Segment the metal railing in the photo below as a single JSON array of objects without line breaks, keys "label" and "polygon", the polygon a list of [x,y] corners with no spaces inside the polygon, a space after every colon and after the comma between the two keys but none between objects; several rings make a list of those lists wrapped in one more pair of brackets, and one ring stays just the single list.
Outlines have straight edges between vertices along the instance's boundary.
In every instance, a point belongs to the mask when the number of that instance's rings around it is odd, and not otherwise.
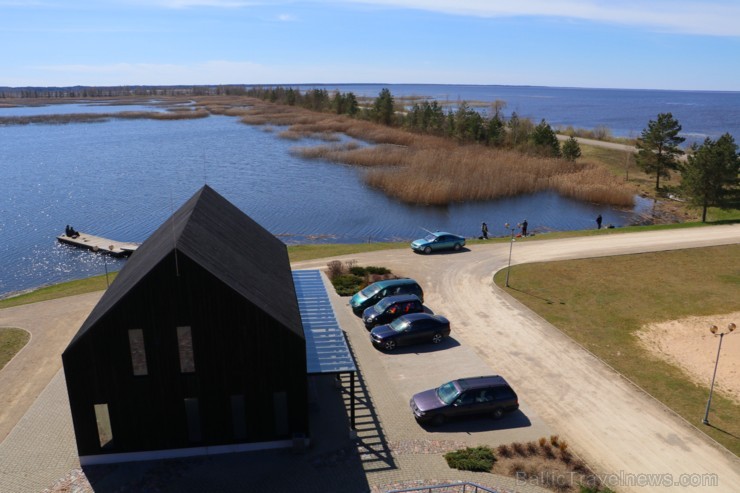
[{"label": "metal railing", "polygon": [[416,487],[404,489],[390,490],[385,493],[406,493],[410,492],[447,493],[498,493],[498,491],[474,483],[466,482],[462,482],[460,483],[455,483],[439,485]]}]

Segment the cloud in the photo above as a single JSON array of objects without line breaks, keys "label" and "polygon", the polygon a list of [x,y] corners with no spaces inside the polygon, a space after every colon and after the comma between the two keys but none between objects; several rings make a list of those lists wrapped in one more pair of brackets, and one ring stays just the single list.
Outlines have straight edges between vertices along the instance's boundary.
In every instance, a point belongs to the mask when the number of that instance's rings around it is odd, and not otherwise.
[{"label": "cloud", "polygon": [[291,14],[281,14],[277,17],[279,21],[286,22],[293,22],[298,20],[299,19],[295,16]]},{"label": "cloud", "polygon": [[735,1],[725,1],[711,0],[707,2],[691,1],[654,0],[648,2],[636,0],[621,0],[619,2],[600,0],[400,0],[343,0],[343,3],[421,10],[464,16],[491,17],[533,16],[572,19],[639,27],[666,32],[702,35],[740,37],[740,5]]}]

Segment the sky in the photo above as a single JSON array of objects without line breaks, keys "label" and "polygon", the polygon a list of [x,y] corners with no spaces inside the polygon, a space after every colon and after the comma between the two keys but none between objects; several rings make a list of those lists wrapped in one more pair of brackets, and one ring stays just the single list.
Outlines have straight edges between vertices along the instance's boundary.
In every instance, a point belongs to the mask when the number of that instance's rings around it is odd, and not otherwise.
[{"label": "sky", "polygon": [[151,85],[350,83],[421,83],[740,91],[740,0],[303,0],[0,0],[0,86]]}]

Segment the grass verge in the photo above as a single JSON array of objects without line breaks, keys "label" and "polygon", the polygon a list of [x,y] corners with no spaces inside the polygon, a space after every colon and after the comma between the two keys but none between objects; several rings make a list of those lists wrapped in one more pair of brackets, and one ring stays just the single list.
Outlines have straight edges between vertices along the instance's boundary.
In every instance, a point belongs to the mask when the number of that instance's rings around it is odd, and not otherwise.
[{"label": "grass verge", "polygon": [[0,328],[0,370],[26,345],[30,338],[30,334],[25,330],[14,328]]},{"label": "grass verge", "polygon": [[[740,406],[715,391],[710,416],[711,427],[701,425],[709,391],[708,386],[694,384],[683,370],[654,357],[641,347],[635,334],[644,324],[678,319],[690,316],[706,316],[740,311],[740,245],[725,246],[603,258],[518,265],[512,267],[508,293],[533,310],[707,434],[736,454],[740,456]],[[500,286],[504,285],[505,271],[499,271],[494,280]]]},{"label": "grass verge", "polygon": [[[403,249],[408,248],[408,242],[380,242],[376,243],[344,244],[311,244],[288,246],[290,262],[298,262],[316,259],[327,259],[359,253],[395,249]],[[105,276],[101,275],[80,280],[76,280],[40,288],[27,293],[0,300],[0,309],[20,305],[102,290],[106,288]],[[525,241],[534,241],[585,236],[619,234],[631,232],[671,229],[680,229],[706,226],[711,224],[696,223],[688,223],[668,224],[644,226],[634,226],[611,229],[552,232],[528,237]],[[489,240],[467,239],[467,245],[510,241],[508,237],[493,237]],[[720,221],[717,223],[738,223],[738,219],[725,221]],[[110,283],[114,279],[117,273],[113,271],[110,275]]]}]

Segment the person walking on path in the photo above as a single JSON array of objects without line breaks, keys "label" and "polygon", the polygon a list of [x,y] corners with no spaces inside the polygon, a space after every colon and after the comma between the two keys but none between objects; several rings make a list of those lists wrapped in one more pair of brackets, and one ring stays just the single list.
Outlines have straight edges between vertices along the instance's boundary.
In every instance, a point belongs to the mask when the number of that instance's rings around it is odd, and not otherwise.
[{"label": "person walking on path", "polygon": [[601,229],[602,225],[602,218],[601,214],[599,214],[596,219],[597,227],[597,229]]},{"label": "person walking on path", "polygon": [[525,237],[527,236],[527,231],[528,223],[526,219],[522,222],[521,226],[522,236]]},{"label": "person walking on path", "polygon": [[482,222],[481,230],[482,232],[482,238],[484,239],[488,239],[488,227],[486,223],[484,222]]}]

